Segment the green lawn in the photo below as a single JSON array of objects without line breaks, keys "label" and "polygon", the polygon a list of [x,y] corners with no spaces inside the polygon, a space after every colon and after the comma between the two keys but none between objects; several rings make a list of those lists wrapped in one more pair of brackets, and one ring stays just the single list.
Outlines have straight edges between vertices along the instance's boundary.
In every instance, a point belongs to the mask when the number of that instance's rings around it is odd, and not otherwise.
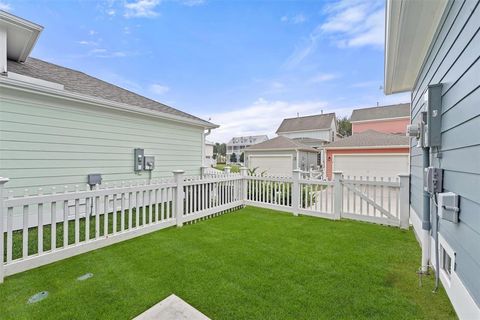
[{"label": "green lawn", "polygon": [[223,171],[226,166],[229,166],[231,168],[231,172],[234,173],[239,173],[240,171],[240,167],[239,165],[231,164],[228,165],[224,164],[218,164],[214,167],[217,169]]},{"label": "green lawn", "polygon": [[[455,315],[443,289],[433,294],[433,275],[423,280],[423,287],[419,288],[416,272],[420,262],[420,251],[412,232],[398,229],[351,221],[334,221],[308,217],[298,217],[270,210],[249,207],[235,212],[180,228],[170,228],[10,277],[0,287],[0,319],[130,319],[166,297],[174,293],[213,319],[360,319],[364,318],[391,319],[452,319]],[[46,300],[28,306],[27,301],[30,295],[46,289],[50,294]],[[93,278],[80,282],[75,278],[88,272],[95,273]]]}]

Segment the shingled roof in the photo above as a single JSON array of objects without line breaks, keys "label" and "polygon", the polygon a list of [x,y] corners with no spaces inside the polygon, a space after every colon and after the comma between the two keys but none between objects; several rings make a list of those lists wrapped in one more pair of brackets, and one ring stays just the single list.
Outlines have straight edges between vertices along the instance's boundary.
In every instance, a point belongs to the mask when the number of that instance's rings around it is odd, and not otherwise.
[{"label": "shingled roof", "polygon": [[335,118],[335,113],[330,113],[326,114],[323,114],[307,116],[291,118],[284,119],[279,127],[276,132],[278,133],[287,132],[297,131],[312,130],[319,130],[330,129],[331,125]]},{"label": "shingled roof", "polygon": [[402,135],[383,133],[372,130],[368,130],[360,133],[356,133],[348,137],[341,139],[335,141],[326,146],[327,149],[333,148],[364,147],[375,147],[394,146],[409,147],[409,137]]},{"label": "shingled roof", "polygon": [[120,103],[126,104],[185,118],[196,121],[208,127],[217,127],[209,122],[156,101],[88,75],[82,72],[74,70],[47,62],[39,59],[29,57],[23,64],[9,59],[7,67],[9,71],[26,76],[56,83],[62,84],[65,90],[76,93]]},{"label": "shingled roof", "polygon": [[393,105],[383,106],[369,108],[357,109],[353,110],[352,115],[350,121],[360,121],[373,120],[394,118],[405,117],[410,117],[410,105],[411,104],[407,103]]},{"label": "shingled roof", "polygon": [[281,149],[286,150],[298,150],[314,152],[318,152],[318,150],[310,147],[299,142],[283,136],[279,136],[269,140],[253,145],[245,149],[245,151],[264,150],[277,150]]}]

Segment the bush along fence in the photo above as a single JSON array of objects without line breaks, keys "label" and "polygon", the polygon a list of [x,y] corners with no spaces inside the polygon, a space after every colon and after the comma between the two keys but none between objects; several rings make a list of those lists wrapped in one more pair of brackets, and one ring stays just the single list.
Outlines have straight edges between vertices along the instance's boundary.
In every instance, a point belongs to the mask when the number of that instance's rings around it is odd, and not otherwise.
[{"label": "bush along fence", "polygon": [[16,197],[6,193],[4,187],[8,180],[0,177],[0,284],[7,276],[155,231],[172,226],[180,227],[184,224],[219,215],[249,205],[274,209],[292,213],[334,219],[347,218],[400,227],[408,229],[408,194],[409,175],[400,175],[398,179],[368,179],[343,177],[341,172],[335,172],[333,181],[303,178],[300,170],[294,170],[292,177],[273,177],[249,175],[247,168],[241,168],[241,174],[231,174],[227,167],[224,173],[216,174],[202,170],[202,176],[186,177],[183,171],[173,171],[173,179],[166,179],[140,184],[125,184],[110,186],[69,190],[65,187],[62,192],[52,190],[46,195],[39,188],[36,194]]}]

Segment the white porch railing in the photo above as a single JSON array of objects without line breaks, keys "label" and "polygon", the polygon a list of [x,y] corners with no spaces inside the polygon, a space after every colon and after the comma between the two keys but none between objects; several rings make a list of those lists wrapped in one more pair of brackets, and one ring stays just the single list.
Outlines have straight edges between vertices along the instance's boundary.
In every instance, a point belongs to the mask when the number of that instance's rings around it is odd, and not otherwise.
[{"label": "white porch railing", "polygon": [[247,176],[247,168],[241,168],[241,174],[231,174],[228,170],[222,175],[207,173],[194,177],[185,177],[182,171],[173,171],[173,179],[141,184],[129,184],[81,190],[77,187],[74,191],[65,190],[61,193],[53,191],[43,195],[41,189],[34,195],[15,197],[4,195],[4,185],[9,179],[0,179],[0,266],[0,283],[7,276],[141,235],[172,226],[181,226],[185,223],[218,215],[248,205],[269,208],[298,214],[334,219],[347,218],[408,228],[408,176],[400,176],[399,181],[385,180],[351,179],[336,171],[333,181],[327,181],[301,178],[301,171],[295,170],[292,177]]}]

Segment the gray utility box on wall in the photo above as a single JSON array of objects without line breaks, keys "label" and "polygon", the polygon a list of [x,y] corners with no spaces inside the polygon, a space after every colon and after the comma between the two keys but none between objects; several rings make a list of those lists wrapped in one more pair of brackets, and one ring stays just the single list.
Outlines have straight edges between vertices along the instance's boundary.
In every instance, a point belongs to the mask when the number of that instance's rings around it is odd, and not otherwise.
[{"label": "gray utility box on wall", "polygon": [[135,148],[134,151],[134,171],[139,172],[137,171],[142,171],[144,168],[144,149],[140,148]]},{"label": "gray utility box on wall", "polygon": [[153,156],[144,156],[144,170],[148,171],[152,171],[154,169],[155,161],[155,157]]},{"label": "gray utility box on wall", "polygon": [[427,93],[427,116],[425,140],[425,146],[430,147],[441,147],[441,140],[442,98],[442,84],[437,84],[428,86]]}]

